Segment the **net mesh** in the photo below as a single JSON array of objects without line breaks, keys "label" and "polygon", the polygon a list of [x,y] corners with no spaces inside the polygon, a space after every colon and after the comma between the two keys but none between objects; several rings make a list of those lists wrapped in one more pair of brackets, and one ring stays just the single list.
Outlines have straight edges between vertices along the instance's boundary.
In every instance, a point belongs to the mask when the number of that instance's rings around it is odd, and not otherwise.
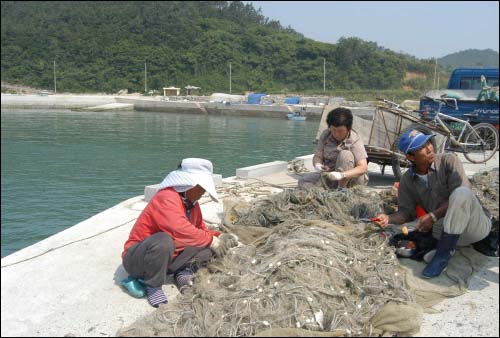
[{"label": "net mesh", "polygon": [[[431,281],[425,281],[419,278],[423,263],[408,260],[402,266],[376,227],[359,222],[359,218],[369,218],[380,212],[391,213],[395,211],[396,193],[390,189],[378,193],[365,187],[355,187],[346,191],[331,191],[320,188],[305,190],[294,188],[273,195],[261,196],[262,186],[252,185],[259,198],[249,201],[230,192],[225,200],[222,228],[239,236],[240,245],[197,272],[193,288],[130,326],[117,332],[118,336],[349,336],[410,335],[419,332],[423,311],[430,312],[430,307],[446,297],[454,297],[464,293],[463,285],[485,264],[485,257],[470,248],[460,250],[452,259],[446,273]],[[498,217],[498,172],[475,174],[472,180],[473,187],[483,204],[488,207],[494,216]],[[457,277],[462,283],[456,286]]]},{"label": "net mesh", "polygon": [[[187,336],[251,336],[278,329],[294,330],[341,335],[369,335],[379,329],[370,320],[389,304],[407,306],[414,303],[414,298],[406,284],[403,271],[398,262],[393,250],[372,226],[359,223],[358,218],[371,217],[384,210],[384,203],[379,194],[362,187],[356,187],[348,191],[329,191],[318,188],[309,190],[289,189],[251,203],[237,198],[224,199],[224,227],[238,235],[242,244],[222,258],[199,270],[192,291],[156,311],[154,320],[146,320],[147,325],[137,326],[131,331],[122,331],[121,335],[143,334]],[[411,331],[419,327],[419,315],[411,321]],[[400,326],[399,332],[409,332],[407,326]]]}]

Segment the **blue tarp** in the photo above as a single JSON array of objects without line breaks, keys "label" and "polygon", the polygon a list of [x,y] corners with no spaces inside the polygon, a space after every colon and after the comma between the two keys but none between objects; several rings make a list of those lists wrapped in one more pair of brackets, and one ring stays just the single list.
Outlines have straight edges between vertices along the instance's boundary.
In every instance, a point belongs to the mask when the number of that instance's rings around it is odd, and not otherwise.
[{"label": "blue tarp", "polygon": [[266,96],[267,94],[262,93],[259,93],[255,94],[249,94],[248,97],[248,104],[260,104],[260,100],[262,96]]},{"label": "blue tarp", "polygon": [[285,104],[299,104],[300,100],[300,97],[288,97],[290,98],[286,98],[284,101]]}]

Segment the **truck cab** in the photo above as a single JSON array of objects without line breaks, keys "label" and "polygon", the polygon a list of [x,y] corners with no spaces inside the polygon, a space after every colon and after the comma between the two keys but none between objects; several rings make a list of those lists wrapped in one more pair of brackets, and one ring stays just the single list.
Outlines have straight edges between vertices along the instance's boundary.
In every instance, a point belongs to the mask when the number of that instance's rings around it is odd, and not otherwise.
[{"label": "truck cab", "polygon": [[499,87],[499,69],[488,69],[462,68],[460,69],[455,69],[452,73],[449,80],[448,84],[447,89],[470,90],[482,90],[481,76],[485,76],[487,85],[491,87]]},{"label": "truck cab", "polygon": [[[420,104],[419,111],[421,118],[429,120],[433,119],[437,110],[439,109],[439,103],[433,99],[448,98],[456,99],[456,105],[443,105],[440,112],[463,120],[469,120],[470,124],[485,123],[491,123],[499,130],[499,107],[498,96],[499,68],[460,68],[453,71],[448,82],[447,90],[433,90],[428,92],[420,100]],[[494,95],[483,95],[486,88],[489,91],[496,91],[496,100]]]}]

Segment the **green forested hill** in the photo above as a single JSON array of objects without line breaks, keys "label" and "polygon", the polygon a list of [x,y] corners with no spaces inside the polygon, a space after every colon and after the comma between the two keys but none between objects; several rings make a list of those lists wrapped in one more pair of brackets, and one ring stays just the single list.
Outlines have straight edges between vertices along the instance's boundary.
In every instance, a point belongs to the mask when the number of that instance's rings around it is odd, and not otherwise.
[{"label": "green forested hill", "polygon": [[[147,63],[147,88],[160,90],[166,86],[184,87],[189,84],[202,87],[203,93],[229,92],[229,64],[232,64],[232,92],[263,91],[270,93],[312,91],[323,92],[323,58],[326,59],[326,86],[328,90],[345,89],[399,89],[404,85],[425,87],[432,78],[434,70],[434,60],[421,60],[385,49],[372,42],[367,42],[357,38],[341,38],[337,44],[316,42],[263,16],[251,5],[236,1],[195,1],[146,2],[80,1],[28,2],[2,1],[1,6],[1,74],[2,81],[49,89],[53,88],[53,64],[55,59],[58,91],[77,92],[115,92],[121,89],[137,92],[144,92],[144,64]],[[419,76],[405,82],[407,72],[426,76],[427,80]]]},{"label": "green forested hill", "polygon": [[438,59],[439,64],[446,66],[450,69],[457,68],[465,68],[469,67],[474,68],[499,68],[499,53],[491,49],[480,50],[476,49],[469,49],[459,52],[450,54]]}]

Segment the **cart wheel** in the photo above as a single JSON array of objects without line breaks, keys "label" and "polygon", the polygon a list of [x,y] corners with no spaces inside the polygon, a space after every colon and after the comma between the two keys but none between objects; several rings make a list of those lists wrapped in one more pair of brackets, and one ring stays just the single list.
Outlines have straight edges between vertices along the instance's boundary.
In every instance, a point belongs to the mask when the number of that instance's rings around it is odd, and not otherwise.
[{"label": "cart wheel", "polygon": [[[394,149],[392,149],[393,153],[391,161],[392,167],[396,182],[399,182],[404,173],[411,167],[411,162],[406,159],[406,154],[403,154],[399,149],[398,145],[400,140],[400,136],[409,130],[416,129],[424,134],[428,135],[432,134],[432,130],[425,126],[418,124],[412,124],[406,128],[400,133],[393,146]],[[431,141],[436,152],[436,145],[435,138],[432,138]]]}]

